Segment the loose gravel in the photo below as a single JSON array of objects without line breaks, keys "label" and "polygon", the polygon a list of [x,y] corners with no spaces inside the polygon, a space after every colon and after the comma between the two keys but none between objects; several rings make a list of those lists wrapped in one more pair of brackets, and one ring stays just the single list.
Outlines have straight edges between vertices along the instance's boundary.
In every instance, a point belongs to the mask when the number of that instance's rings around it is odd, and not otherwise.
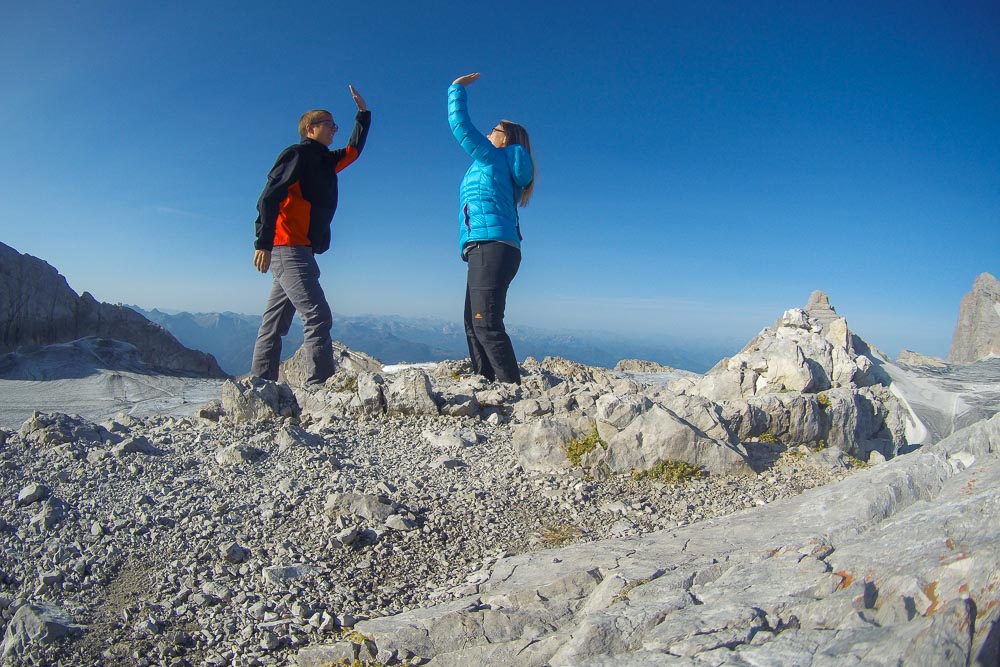
[{"label": "loose gravel", "polygon": [[[592,477],[579,468],[560,475],[524,472],[517,463],[509,424],[455,417],[336,420],[309,434],[290,420],[236,424],[193,418],[121,416],[105,425],[115,442],[38,442],[38,437],[0,432],[0,633],[22,605],[46,603],[67,611],[79,627],[73,640],[34,646],[19,659],[27,665],[250,666],[295,664],[294,653],[305,644],[334,642],[360,620],[428,606],[476,592],[498,558],[578,542],[634,535],[726,515],[841,479],[851,471],[822,457],[763,443],[747,443],[758,477],[703,477],[682,485],[667,485],[625,476]],[[361,496],[371,511],[349,503]]]}]

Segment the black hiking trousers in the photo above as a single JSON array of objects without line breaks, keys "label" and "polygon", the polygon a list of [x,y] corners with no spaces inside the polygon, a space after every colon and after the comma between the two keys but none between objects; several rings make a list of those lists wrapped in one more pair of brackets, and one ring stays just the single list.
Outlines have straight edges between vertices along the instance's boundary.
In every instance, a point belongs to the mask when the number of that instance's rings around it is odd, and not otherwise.
[{"label": "black hiking trousers", "polygon": [[520,384],[520,373],[512,344],[503,322],[508,289],[519,268],[521,260],[521,251],[517,248],[501,242],[474,242],[467,247],[468,271],[464,321],[473,372],[493,381]]}]

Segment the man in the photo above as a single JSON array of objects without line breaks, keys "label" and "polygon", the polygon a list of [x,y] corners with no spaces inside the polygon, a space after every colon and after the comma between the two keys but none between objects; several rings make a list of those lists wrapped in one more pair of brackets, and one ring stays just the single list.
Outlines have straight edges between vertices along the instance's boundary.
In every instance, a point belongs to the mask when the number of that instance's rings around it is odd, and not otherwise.
[{"label": "man", "polygon": [[308,375],[307,383],[322,383],[335,371],[331,340],[332,314],[319,281],[320,273],[315,257],[329,249],[331,236],[330,225],[338,203],[337,173],[356,160],[364,148],[371,121],[364,99],[351,85],[350,90],[358,109],[353,132],[346,147],[334,150],[328,149],[338,128],[330,112],[323,110],[306,111],[299,121],[300,143],[286,148],[277,158],[258,203],[254,265],[262,274],[272,270],[273,283],[254,348],[251,374],[271,381],[277,381],[281,350],[281,337],[288,333],[295,311],[299,313],[303,323]]}]

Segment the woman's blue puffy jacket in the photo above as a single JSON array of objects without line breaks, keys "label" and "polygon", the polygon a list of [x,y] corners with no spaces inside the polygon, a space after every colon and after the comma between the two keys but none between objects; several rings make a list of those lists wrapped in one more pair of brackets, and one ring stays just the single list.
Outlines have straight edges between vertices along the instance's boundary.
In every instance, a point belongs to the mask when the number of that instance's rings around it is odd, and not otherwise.
[{"label": "woman's blue puffy jacket", "polygon": [[452,84],[449,89],[448,116],[452,131],[461,146],[474,160],[464,177],[460,187],[460,252],[464,253],[466,244],[473,241],[502,241],[520,248],[520,240],[517,227],[518,217],[516,204],[524,188],[533,180],[533,166],[531,158],[524,146],[518,145],[497,148],[473,126],[468,111],[466,87],[460,84]]}]

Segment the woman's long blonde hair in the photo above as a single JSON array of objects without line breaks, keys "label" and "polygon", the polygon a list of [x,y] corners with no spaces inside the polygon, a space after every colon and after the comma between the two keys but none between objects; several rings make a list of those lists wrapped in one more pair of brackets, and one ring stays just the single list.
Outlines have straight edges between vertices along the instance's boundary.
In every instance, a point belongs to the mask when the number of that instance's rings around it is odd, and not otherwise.
[{"label": "woman's long blonde hair", "polygon": [[507,145],[519,144],[525,147],[532,161],[533,173],[531,182],[523,188],[521,195],[517,203],[522,207],[526,206],[532,196],[537,173],[537,169],[531,151],[530,140],[527,130],[521,125],[509,120],[501,120],[500,124],[504,132],[507,139]]}]

